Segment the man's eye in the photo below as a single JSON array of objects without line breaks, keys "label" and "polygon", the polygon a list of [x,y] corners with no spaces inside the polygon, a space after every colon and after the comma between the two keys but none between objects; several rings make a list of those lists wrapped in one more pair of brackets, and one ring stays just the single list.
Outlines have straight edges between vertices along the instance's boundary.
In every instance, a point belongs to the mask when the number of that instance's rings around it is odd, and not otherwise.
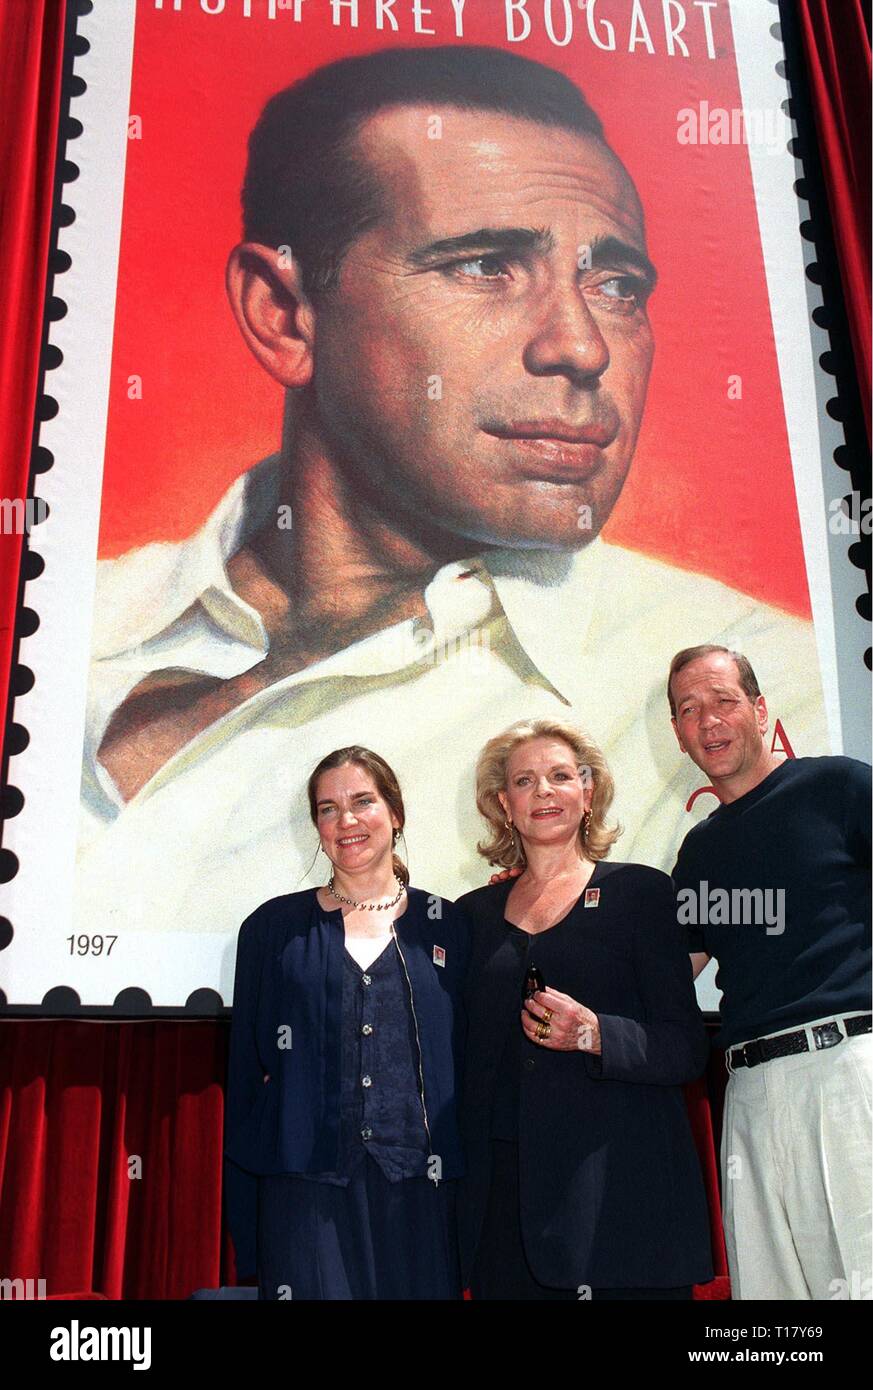
[{"label": "man's eye", "polygon": [[645,281],[635,276],[615,276],[598,283],[592,287],[606,298],[619,306],[631,308],[641,307],[645,302],[648,296],[648,289]]},{"label": "man's eye", "polygon": [[451,269],[467,277],[481,280],[500,278],[506,271],[506,262],[501,258],[495,255],[482,255],[462,261],[453,263]]}]

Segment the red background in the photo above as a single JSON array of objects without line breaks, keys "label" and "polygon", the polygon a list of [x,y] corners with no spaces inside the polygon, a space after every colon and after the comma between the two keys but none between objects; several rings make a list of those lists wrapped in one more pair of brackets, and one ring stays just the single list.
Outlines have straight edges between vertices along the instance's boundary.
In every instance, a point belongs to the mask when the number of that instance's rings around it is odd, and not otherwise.
[{"label": "red background", "polygon": [[[530,0],[534,31],[526,43],[505,45],[502,2],[467,4],[464,42],[490,42],[562,69],[575,79],[604,121],[606,135],[637,183],[647,216],[649,248],[662,278],[650,306],[657,349],[644,423],[630,479],[604,534],[609,539],[706,574],[800,614],[810,611],[747,147],[679,144],[677,111],[704,101],[730,110],[741,105],[726,5],[713,12],[717,59],[707,59],[699,12],[687,6],[692,57],[667,56],[659,5],[644,5],[658,55],[627,53],[629,6],[599,2],[598,15],[616,22],[617,52],[600,52],[589,39],[583,12],[574,8],[576,37],[562,49],[545,39],[540,0]],[[331,25],[329,4],[307,0],[300,25],[285,11],[267,21],[265,0],[255,0],[252,19],[243,18],[241,0],[229,0],[224,14],[209,17],[187,0],[181,13],[139,5],[130,111],[142,119],[142,138],[129,140],[100,548],[108,556],[153,539],[176,539],[195,530],[235,476],[279,445],[283,393],[249,355],[236,329],[223,289],[225,258],[240,234],[239,197],[248,133],[269,95],[325,60],[386,45],[451,42],[454,27],[449,0],[430,0],[435,39],[413,35],[410,5],[398,0],[399,35],[376,31],[370,0],[361,0],[359,29]],[[129,375],[142,376],[143,400],[128,400]],[[742,377],[742,400],[727,399],[730,375]]]}]

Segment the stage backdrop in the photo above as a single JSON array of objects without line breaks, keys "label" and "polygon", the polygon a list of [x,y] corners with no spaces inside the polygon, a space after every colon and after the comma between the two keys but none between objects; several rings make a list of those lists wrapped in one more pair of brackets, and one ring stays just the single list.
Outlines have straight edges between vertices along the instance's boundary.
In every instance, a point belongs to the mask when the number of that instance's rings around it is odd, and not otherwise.
[{"label": "stage backdrop", "polygon": [[[846,484],[830,458],[840,433],[825,414],[804,256],[776,8],[765,0],[287,0],[100,0],[79,27],[91,47],[76,59],[79,178],[67,194],[76,218],[60,238],[73,263],[62,284],[68,312],[51,330],[64,359],[51,381],[60,409],[39,436],[56,458],[40,489],[51,510],[38,535],[46,572],[25,591],[41,622],[20,653],[38,677],[28,701],[29,745],[15,763],[26,806],[4,829],[21,869],[0,898],[16,934],[3,959],[8,1003],[37,1006],[51,988],[68,988],[84,1006],[110,1005],[132,987],[160,1007],[229,1002],[239,922],[264,899],[327,880],[305,792],[310,769],[331,749],[360,743],[382,753],[398,774],[407,812],[400,848],[416,885],[451,899],[488,878],[473,790],[476,758],[486,740],[519,718],[559,718],[583,727],[605,752],[617,785],[610,816],[624,827],[613,856],[670,869],[684,833],[717,803],[671,730],[664,676],[676,649],[713,640],[747,652],[769,702],[771,744],[782,756],[869,751],[849,714],[866,696],[835,616],[854,577],[844,551],[860,518],[833,518]],[[311,74],[310,83],[272,106],[252,143],[243,219],[248,140],[269,100]],[[393,54],[361,68],[322,69],[342,59]],[[718,993],[704,974],[700,999],[713,1008]],[[379,111],[358,108],[381,90]]]}]

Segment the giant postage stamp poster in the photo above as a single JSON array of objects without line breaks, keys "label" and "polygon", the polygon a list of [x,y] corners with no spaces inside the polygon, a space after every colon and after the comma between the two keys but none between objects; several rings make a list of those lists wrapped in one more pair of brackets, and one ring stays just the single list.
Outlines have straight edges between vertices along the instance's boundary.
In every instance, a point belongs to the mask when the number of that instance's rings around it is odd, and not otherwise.
[{"label": "giant postage stamp poster", "polygon": [[840,593],[848,582],[828,524],[837,426],[824,419],[815,327],[776,6],[762,0],[99,0],[80,21],[71,112],[83,129],[66,151],[79,173],[63,194],[74,215],[59,233],[71,267],[57,283],[67,311],[50,332],[64,359],[50,381],[59,409],[39,438],[55,459],[41,486],[50,514],[31,538],[45,565],[25,594],[41,621],[20,651],[37,678],[21,712],[30,740],[13,764],[25,805],[3,832],[19,868],[0,896],[15,935],[3,958],[8,1004],[39,1005],[53,989],[96,1008],[133,989],[154,1006],[183,1009],[192,996],[230,1003],[236,932],[261,901],[327,880],[305,787],[315,763],[337,747],[372,747],[395,769],[406,806],[401,852],[416,886],[451,899],[489,879],[475,799],[475,762],[484,742],[519,719],[571,721],[600,745],[615,780],[616,857],[670,870],[685,832],[717,803],[674,735],[664,678],[676,650],[716,642],[748,655],[767,699],[772,747],[786,757],[845,751],[867,757],[849,720],[851,678],[840,664]]}]

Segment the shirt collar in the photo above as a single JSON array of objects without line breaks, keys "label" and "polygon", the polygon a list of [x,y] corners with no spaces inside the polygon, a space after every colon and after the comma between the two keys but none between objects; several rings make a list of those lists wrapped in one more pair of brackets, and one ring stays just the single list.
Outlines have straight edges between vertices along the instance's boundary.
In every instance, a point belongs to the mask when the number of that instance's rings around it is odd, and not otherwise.
[{"label": "shirt collar", "polygon": [[[198,531],[181,542],[155,542],[98,564],[93,651],[95,659],[146,670],[180,666],[225,678],[251,668],[268,652],[269,640],[261,615],[234,591],[227,573],[226,563],[278,507],[281,454],[266,458],[235,481]],[[424,592],[436,642],[483,618],[482,601],[471,610],[471,589],[462,581],[475,576],[496,594],[510,627],[527,657],[563,698],[568,661],[576,665],[593,616],[605,545],[598,537],[576,552],[562,552],[505,548],[441,566]]]},{"label": "shirt collar", "polygon": [[278,506],[280,455],[272,455],[235,480],[198,531],[180,542],[158,542],[142,546],[115,559],[98,562],[92,653],[97,660],[132,658],[139,652],[157,657],[164,645],[177,646],[189,609],[196,605],[199,611],[190,618],[208,621],[230,637],[265,653],[269,644],[261,616],[232,589],[225,564]]},{"label": "shirt collar", "polygon": [[570,673],[578,668],[597,603],[602,570],[608,548],[598,536],[578,551],[554,551],[505,549],[489,552],[484,558],[502,607],[519,643],[531,661],[562,698],[568,701],[567,686]]}]

